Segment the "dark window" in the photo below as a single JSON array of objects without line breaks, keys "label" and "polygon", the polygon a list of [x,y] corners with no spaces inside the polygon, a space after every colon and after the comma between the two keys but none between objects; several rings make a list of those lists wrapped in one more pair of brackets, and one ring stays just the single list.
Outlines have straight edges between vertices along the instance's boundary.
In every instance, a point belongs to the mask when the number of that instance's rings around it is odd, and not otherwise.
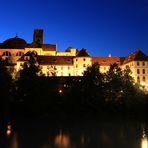
[{"label": "dark window", "polygon": [[140,77],[138,75],[137,80],[137,82],[140,83]]},{"label": "dark window", "polygon": [[78,59],[75,60],[78,61]]},{"label": "dark window", "polygon": [[138,68],[137,70],[137,74],[140,74],[140,70]]},{"label": "dark window", "polygon": [[142,65],[145,66],[145,62],[142,62]]},{"label": "dark window", "polygon": [[137,66],[139,66],[139,62],[137,62]]},{"label": "dark window", "polygon": [[68,67],[68,71],[70,69],[69,65]]},{"label": "dark window", "polygon": [[3,56],[11,56],[11,53],[9,51],[5,51],[3,54]]},{"label": "dark window", "polygon": [[143,75],[143,82],[145,82],[145,77]]},{"label": "dark window", "polygon": [[21,52],[18,52],[17,51],[16,56],[21,56],[25,53]]},{"label": "dark window", "polygon": [[87,59],[83,58],[83,62],[84,61]]},{"label": "dark window", "polygon": [[145,74],[145,69],[141,70],[143,71],[143,74]]},{"label": "dark window", "polygon": [[61,66],[61,70],[63,70],[63,66]]},{"label": "dark window", "polygon": [[78,68],[78,65],[76,63],[76,68]]},{"label": "dark window", "polygon": [[86,67],[86,64],[83,64],[83,67]]}]

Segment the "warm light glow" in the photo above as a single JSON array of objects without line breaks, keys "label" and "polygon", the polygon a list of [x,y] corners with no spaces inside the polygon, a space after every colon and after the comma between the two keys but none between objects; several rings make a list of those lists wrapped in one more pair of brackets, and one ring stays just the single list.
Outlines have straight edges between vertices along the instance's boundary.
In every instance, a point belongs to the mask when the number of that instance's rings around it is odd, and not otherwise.
[{"label": "warm light glow", "polygon": [[148,148],[148,139],[146,134],[145,133],[145,129],[143,129],[143,132],[141,144],[141,148]]},{"label": "warm light glow", "polygon": [[70,137],[68,135],[61,132],[55,137],[55,141],[54,142],[56,147],[61,148],[70,148]]},{"label": "warm light glow", "polygon": [[59,92],[61,95],[63,91],[60,89]]},{"label": "warm light glow", "polygon": [[7,129],[6,134],[9,136],[11,134],[11,130]]},{"label": "warm light glow", "polygon": [[11,133],[11,128],[12,128],[10,124],[10,122],[7,126],[6,134],[9,136]]},{"label": "warm light glow", "polygon": [[148,148],[148,140],[145,136],[145,138],[142,138],[141,148]]}]

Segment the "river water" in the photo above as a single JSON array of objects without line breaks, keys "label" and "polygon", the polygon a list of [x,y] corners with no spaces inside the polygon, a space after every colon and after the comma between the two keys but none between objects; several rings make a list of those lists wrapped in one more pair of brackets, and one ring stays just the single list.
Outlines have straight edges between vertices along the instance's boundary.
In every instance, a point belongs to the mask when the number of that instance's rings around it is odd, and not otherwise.
[{"label": "river water", "polygon": [[0,140],[1,144],[7,148],[148,148],[148,125],[146,122],[134,120],[114,119],[100,119],[94,120],[96,119],[74,120],[67,120],[63,121],[50,119],[23,119],[16,122],[12,121],[7,123],[6,128],[6,136],[0,135]]}]

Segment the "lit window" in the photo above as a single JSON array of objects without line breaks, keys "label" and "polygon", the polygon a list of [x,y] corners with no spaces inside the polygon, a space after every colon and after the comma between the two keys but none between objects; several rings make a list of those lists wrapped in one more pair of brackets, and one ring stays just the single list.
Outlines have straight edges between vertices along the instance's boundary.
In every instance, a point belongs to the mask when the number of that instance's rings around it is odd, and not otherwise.
[{"label": "lit window", "polygon": [[143,74],[145,74],[145,69],[141,70],[143,71]]},{"label": "lit window", "polygon": [[137,74],[140,74],[140,70],[138,68],[137,70]]},{"label": "lit window", "polygon": [[139,62],[137,62],[137,66],[139,66]]}]

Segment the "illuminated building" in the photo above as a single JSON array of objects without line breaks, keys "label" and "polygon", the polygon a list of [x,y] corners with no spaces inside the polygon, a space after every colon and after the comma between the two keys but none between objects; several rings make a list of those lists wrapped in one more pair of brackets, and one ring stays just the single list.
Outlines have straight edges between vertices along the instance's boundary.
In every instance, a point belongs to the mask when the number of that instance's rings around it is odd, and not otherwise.
[{"label": "illuminated building", "polygon": [[90,56],[87,50],[83,49],[79,50],[75,48],[69,48],[64,52],[58,52],[56,44],[45,44],[44,41],[43,37],[44,37],[42,29],[36,29],[35,31],[34,29],[33,41],[32,43],[28,43],[23,39],[22,39],[17,36],[9,39],[0,44],[0,55],[2,58],[7,60],[8,65],[12,67],[13,66],[16,71],[20,70],[24,62],[28,60],[30,55],[30,52],[34,52],[35,56],[36,54],[36,59],[41,68],[43,73],[47,76],[82,76],[87,67],[93,65],[91,64],[96,63],[100,64],[100,70],[101,72],[105,72],[109,69],[110,65],[111,64],[116,63],[123,69],[127,67],[131,69],[132,73],[133,74],[131,74],[135,81],[139,83],[145,87],[148,87],[148,56],[144,54],[141,50],[137,50],[133,53],[126,57],[114,57],[110,55],[105,57],[100,56],[94,57]]}]

